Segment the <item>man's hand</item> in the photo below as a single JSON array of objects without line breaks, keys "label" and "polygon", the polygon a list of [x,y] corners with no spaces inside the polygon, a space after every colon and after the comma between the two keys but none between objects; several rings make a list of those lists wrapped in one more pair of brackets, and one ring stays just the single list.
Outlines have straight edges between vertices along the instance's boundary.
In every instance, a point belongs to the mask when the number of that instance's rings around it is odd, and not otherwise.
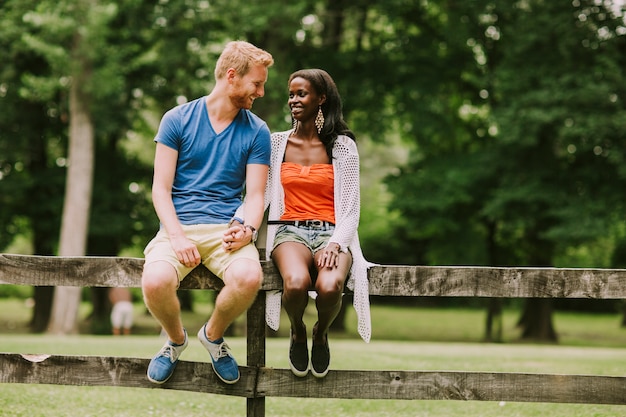
[{"label": "man's hand", "polygon": [[252,233],[249,229],[238,223],[233,223],[227,230],[223,236],[222,248],[227,252],[233,252],[237,250],[251,242],[252,238]]},{"label": "man's hand", "polygon": [[170,236],[170,240],[172,247],[178,258],[181,263],[187,267],[192,268],[197,266],[201,263],[201,258],[198,250],[195,244],[183,235],[179,236]]}]

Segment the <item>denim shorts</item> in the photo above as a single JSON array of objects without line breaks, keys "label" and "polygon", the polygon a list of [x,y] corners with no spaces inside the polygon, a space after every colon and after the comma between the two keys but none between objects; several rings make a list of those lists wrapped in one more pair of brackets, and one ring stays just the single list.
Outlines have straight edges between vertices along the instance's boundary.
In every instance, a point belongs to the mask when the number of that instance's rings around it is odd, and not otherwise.
[{"label": "denim shorts", "polygon": [[321,227],[311,227],[287,225],[280,225],[277,230],[272,251],[280,244],[286,242],[295,242],[300,243],[308,247],[313,254],[322,249],[327,245],[334,231],[335,226],[329,225]]}]

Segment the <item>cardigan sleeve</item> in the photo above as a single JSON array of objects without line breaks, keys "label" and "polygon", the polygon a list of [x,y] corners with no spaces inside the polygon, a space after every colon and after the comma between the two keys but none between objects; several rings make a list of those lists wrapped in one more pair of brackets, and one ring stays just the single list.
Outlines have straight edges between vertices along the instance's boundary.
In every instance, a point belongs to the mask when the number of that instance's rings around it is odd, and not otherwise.
[{"label": "cardigan sleeve", "polygon": [[334,242],[339,244],[342,251],[346,252],[348,248],[355,236],[358,228],[360,216],[360,170],[359,157],[356,144],[353,140],[345,136],[339,136],[333,149],[333,164],[335,168],[335,189],[334,193],[335,201],[335,209],[336,225],[335,230],[329,242]]}]

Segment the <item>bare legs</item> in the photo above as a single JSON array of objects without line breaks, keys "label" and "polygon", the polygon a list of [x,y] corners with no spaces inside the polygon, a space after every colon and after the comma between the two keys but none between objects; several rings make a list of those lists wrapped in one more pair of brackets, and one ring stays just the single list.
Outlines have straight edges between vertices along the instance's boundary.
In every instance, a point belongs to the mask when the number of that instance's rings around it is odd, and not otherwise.
[{"label": "bare legs", "polygon": [[[295,342],[303,342],[307,340],[306,329],[303,319],[304,312],[308,303],[308,291],[312,285],[311,269],[315,267],[315,260],[309,249],[305,245],[294,242],[284,242],[274,249],[272,257],[282,276],[284,285],[283,292],[283,305],[290,321],[292,333]],[[317,293],[316,304],[318,312],[318,322],[314,336],[314,342],[321,342],[325,340],[328,329],[337,316],[341,306],[344,285],[352,260],[350,253],[340,253],[339,260],[339,266],[334,268],[323,268],[317,271],[317,278],[315,282],[315,289]]]},{"label": "bare legs", "polygon": [[216,340],[222,337],[226,329],[233,321],[250,307],[254,301],[262,283],[262,270],[259,262],[248,259],[241,259],[232,263],[225,272],[224,281],[225,285],[218,295],[216,300],[215,309],[210,318],[206,327],[206,335],[209,340]]},{"label": "bare legs", "polygon": [[[207,337],[211,340],[216,340],[222,337],[227,327],[240,315],[249,308],[254,300],[262,282],[262,271],[258,261],[241,259],[232,263],[225,273],[224,280],[225,286],[220,292],[216,300],[216,305],[207,325]],[[180,312],[180,304],[176,294],[179,282],[175,269],[168,262],[155,262],[145,266],[142,277],[142,288],[145,302],[152,315],[161,325],[171,341],[176,344],[183,344],[185,337]]]},{"label": "bare legs", "polygon": [[278,246],[272,253],[272,257],[280,272],[283,279],[283,293],[282,302],[290,320],[292,336],[295,342],[301,343],[306,342],[307,338],[306,327],[303,320],[304,312],[308,303],[308,296],[307,292],[310,287],[312,282],[309,271],[310,266],[312,265],[313,259],[308,248],[301,244],[292,242],[285,242]]},{"label": "bare legs", "polygon": [[145,304],[155,319],[159,322],[166,333],[170,341],[178,345],[184,344],[185,336],[180,314],[180,303],[177,297],[176,292],[179,282],[176,271],[173,266],[168,263],[163,261],[159,261],[144,266],[144,270],[142,276],[142,288]]}]

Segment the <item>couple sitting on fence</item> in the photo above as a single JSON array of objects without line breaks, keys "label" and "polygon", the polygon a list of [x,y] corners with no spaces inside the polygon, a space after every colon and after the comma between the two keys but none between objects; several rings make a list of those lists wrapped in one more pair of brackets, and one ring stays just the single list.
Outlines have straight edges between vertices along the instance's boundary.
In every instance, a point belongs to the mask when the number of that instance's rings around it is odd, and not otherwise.
[{"label": "couple sitting on fence", "polygon": [[[301,70],[289,78],[289,105],[294,124],[291,130],[271,135],[266,123],[250,112],[254,99],[264,96],[264,87],[273,58],[270,54],[246,42],[237,41],[227,45],[217,62],[215,72],[216,83],[209,95],[171,109],[163,116],[157,133],[152,199],[161,224],[158,233],[146,247],[142,286],[145,303],[169,338],[151,362],[147,372],[149,381],[160,384],[171,378],[180,355],[188,344],[188,336],[182,322],[176,291],[181,280],[201,263],[225,282],[209,320],[198,332],[198,339],[209,352],[215,373],[225,383],[234,384],[240,377],[238,366],[223,336],[228,326],[251,306],[260,288],[263,276],[255,243],[267,203],[269,210],[267,257],[275,263],[283,279],[282,303],[291,323],[289,355],[290,367],[296,376],[306,376],[309,369],[317,377],[326,376],[330,362],[328,329],[340,310],[345,281],[350,274],[348,286],[354,290],[360,335],[368,342],[370,337],[369,303],[366,271],[368,265],[360,250],[357,233],[359,217],[359,160],[354,137],[343,120],[340,97],[332,78],[324,70]],[[303,318],[311,286],[314,290],[318,319],[312,330],[312,350],[309,358],[306,327]],[[267,324],[274,329],[278,327],[281,305],[281,294],[270,294],[267,298]],[[240,201],[245,190],[245,202]]]}]

